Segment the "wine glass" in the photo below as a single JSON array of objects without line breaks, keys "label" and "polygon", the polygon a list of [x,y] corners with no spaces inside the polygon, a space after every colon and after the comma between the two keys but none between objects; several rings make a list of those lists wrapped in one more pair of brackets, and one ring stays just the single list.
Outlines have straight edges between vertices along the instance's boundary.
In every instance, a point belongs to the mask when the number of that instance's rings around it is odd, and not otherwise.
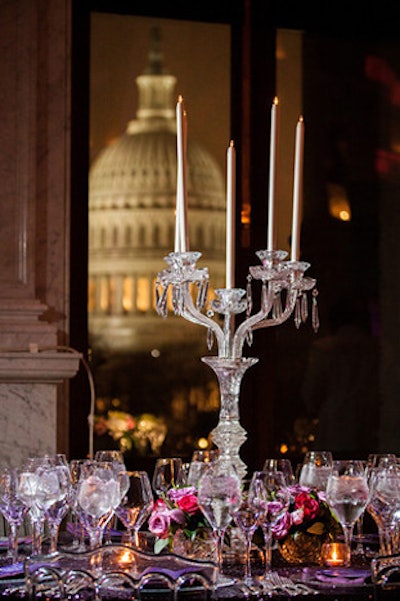
[{"label": "wine glass", "polygon": [[232,474],[224,475],[217,471],[212,470],[203,475],[199,482],[198,497],[198,503],[201,510],[211,525],[217,545],[217,563],[220,571],[222,574],[223,562],[223,557],[222,552],[224,535],[227,527],[231,523],[233,514],[240,505],[242,497],[241,494],[241,485],[239,477]]},{"label": "wine glass", "polygon": [[197,488],[200,479],[205,472],[211,467],[212,463],[219,459],[220,454],[218,449],[214,449],[210,450],[196,450],[193,452],[189,468],[188,477],[188,484]]},{"label": "wine glass", "polygon": [[132,471],[127,473],[129,484],[128,491],[115,511],[116,515],[121,521],[127,530],[127,544],[134,544],[139,547],[139,530],[151,512],[154,503],[151,485],[147,472],[143,471]]},{"label": "wine glass", "polygon": [[355,523],[367,506],[370,494],[365,469],[361,461],[354,460],[346,460],[342,461],[335,461],[326,487],[326,499],[331,509],[335,514],[342,527],[347,548],[347,556],[345,565],[349,566],[351,562],[351,548],[352,536]]},{"label": "wine glass", "polygon": [[103,461],[110,462],[114,462],[124,464],[124,456],[122,451],[116,450],[99,450],[95,452],[94,460],[96,461],[105,462]]},{"label": "wine glass", "polygon": [[52,463],[48,456],[28,458],[24,464],[17,469],[17,493],[18,497],[23,503],[29,507],[29,515],[32,527],[32,554],[40,554],[42,549],[42,544],[44,524],[46,519],[46,512],[50,506],[62,499],[65,493],[62,489],[60,482],[59,471]]},{"label": "wine glass", "polygon": [[186,477],[184,472],[181,458],[175,458],[159,458],[156,462],[153,474],[152,485],[154,490],[158,496],[164,496],[167,491],[171,488],[181,486],[186,484]]},{"label": "wine glass", "polygon": [[18,544],[17,533],[18,529],[22,524],[25,517],[28,511],[28,507],[20,500],[17,493],[18,489],[17,485],[18,481],[17,476],[17,470],[9,468],[3,468],[0,472],[0,511],[9,525],[8,549],[7,556],[10,557],[14,564],[18,558]]},{"label": "wine glass", "polygon": [[263,467],[263,471],[277,471],[282,472],[285,478],[286,482],[288,486],[294,484],[295,480],[292,464],[290,460],[286,458],[269,458],[265,460]]},{"label": "wine glass", "polygon": [[254,583],[251,572],[251,551],[252,541],[255,531],[258,527],[263,510],[261,504],[256,502],[258,498],[254,498],[250,489],[251,480],[247,479],[242,482],[242,497],[239,506],[233,510],[233,516],[235,521],[245,538],[245,568],[244,581],[247,586],[252,586]]},{"label": "wine glass", "polygon": [[74,459],[69,462],[69,467],[71,478],[72,487],[71,494],[71,502],[70,506],[72,515],[72,531],[73,539],[70,548],[75,551],[86,551],[86,546],[84,541],[85,537],[85,533],[83,525],[79,521],[77,502],[77,493],[81,470],[87,460],[85,459]]},{"label": "wine glass", "polygon": [[299,477],[299,485],[322,491],[326,489],[328,478],[332,470],[333,460],[332,453],[329,451],[310,451],[305,454]]},{"label": "wine glass", "polygon": [[266,581],[271,568],[272,536],[272,529],[275,523],[287,512],[290,501],[290,493],[283,473],[278,471],[263,471],[254,471],[250,484],[249,495],[252,503],[261,507],[260,525],[263,531],[265,554],[265,572],[264,577]]},{"label": "wine glass", "polygon": [[48,523],[50,534],[50,543],[49,552],[54,554],[57,550],[58,538],[60,526],[63,519],[67,514],[72,501],[72,484],[70,471],[64,455],[59,454],[49,457],[52,472],[58,480],[59,490],[60,494],[55,501],[46,507],[45,512],[45,517]]},{"label": "wine glass", "polygon": [[398,465],[384,461],[382,464],[379,462],[380,467],[372,468],[368,469],[367,475],[370,489],[370,496],[367,507],[367,510],[373,518],[378,528],[379,540],[379,553],[382,555],[391,555],[397,546],[397,541],[394,545],[393,535],[396,528],[393,518],[398,506],[398,500],[400,497],[399,489],[400,475]]},{"label": "wine glass", "polygon": [[[121,485],[125,490],[121,491],[123,497],[129,487],[129,483],[126,474],[126,469],[123,452],[119,450],[99,450],[95,452],[94,461],[105,462],[109,462],[119,474]],[[115,527],[115,516],[107,523],[104,534],[105,544],[111,544],[111,530],[114,524]]]},{"label": "wine glass", "polygon": [[103,537],[104,529],[111,519],[116,508],[121,503],[121,489],[118,474],[113,468],[112,462],[100,462],[91,460],[87,460],[81,468],[79,479],[77,486],[77,509],[80,521],[89,535],[90,547],[92,549],[101,546]]}]

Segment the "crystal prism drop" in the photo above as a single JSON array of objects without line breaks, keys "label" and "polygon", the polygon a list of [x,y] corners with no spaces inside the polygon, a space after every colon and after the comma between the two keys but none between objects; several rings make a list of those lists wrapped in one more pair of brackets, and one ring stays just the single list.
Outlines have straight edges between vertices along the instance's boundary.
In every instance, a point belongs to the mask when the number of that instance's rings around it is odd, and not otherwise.
[{"label": "crystal prism drop", "polygon": [[312,326],[315,333],[317,333],[319,329],[320,325],[319,315],[318,310],[318,305],[317,300],[318,292],[315,288],[312,293],[313,298],[312,299]]},{"label": "crystal prism drop", "polygon": [[210,352],[212,348],[214,343],[214,336],[213,332],[211,328],[208,328],[207,333],[207,347]]},{"label": "crystal prism drop", "polygon": [[303,323],[307,321],[308,315],[308,301],[306,293],[303,293],[301,299],[301,318]]},{"label": "crystal prism drop", "polygon": [[295,325],[297,329],[300,327],[301,323],[301,313],[300,300],[298,297],[296,300],[295,308],[295,312],[294,319]]},{"label": "crystal prism drop", "polygon": [[282,315],[282,309],[281,298],[279,294],[275,296],[273,303],[272,311],[272,315],[273,319],[280,319]]},{"label": "crystal prism drop", "polygon": [[253,332],[251,328],[250,328],[246,334],[246,341],[248,346],[251,347],[253,343]]},{"label": "crystal prism drop", "polygon": [[252,299],[252,297],[251,276],[249,274],[247,277],[246,298],[247,303],[246,312],[246,317],[249,317],[251,314],[253,304]]}]

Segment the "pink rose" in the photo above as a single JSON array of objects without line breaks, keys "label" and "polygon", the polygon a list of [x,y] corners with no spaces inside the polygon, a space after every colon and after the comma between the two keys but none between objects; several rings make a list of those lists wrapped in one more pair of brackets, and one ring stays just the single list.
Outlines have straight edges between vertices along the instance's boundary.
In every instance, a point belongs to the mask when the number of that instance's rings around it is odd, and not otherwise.
[{"label": "pink rose", "polygon": [[294,526],[295,525],[299,525],[303,522],[304,516],[304,509],[302,508],[300,508],[292,512],[291,513],[291,520]]},{"label": "pink rose", "polygon": [[187,495],[195,495],[196,491],[195,487],[191,486],[190,487],[174,488],[169,489],[168,493],[167,494],[169,499],[176,502],[183,497]]},{"label": "pink rose", "polygon": [[186,512],[190,515],[194,515],[199,509],[198,501],[196,496],[192,494],[187,494],[176,501],[177,505],[182,511]]},{"label": "pink rose", "polygon": [[167,511],[170,518],[170,520],[182,525],[185,523],[186,519],[184,514],[182,510],[180,509],[172,509]]},{"label": "pink rose", "polygon": [[290,529],[292,524],[291,515],[289,512],[285,512],[278,520],[271,524],[271,534],[277,539],[282,539],[286,537]]},{"label": "pink rose", "polygon": [[149,519],[149,530],[158,537],[163,539],[168,538],[169,534],[169,530],[171,521],[170,516],[168,510],[166,511],[153,511]]},{"label": "pink rose", "polygon": [[294,503],[294,508],[298,509],[302,508],[304,512],[304,519],[306,520],[310,519],[310,520],[314,519],[317,515],[319,510],[319,504],[317,500],[313,498],[306,492],[302,492],[296,496]]}]

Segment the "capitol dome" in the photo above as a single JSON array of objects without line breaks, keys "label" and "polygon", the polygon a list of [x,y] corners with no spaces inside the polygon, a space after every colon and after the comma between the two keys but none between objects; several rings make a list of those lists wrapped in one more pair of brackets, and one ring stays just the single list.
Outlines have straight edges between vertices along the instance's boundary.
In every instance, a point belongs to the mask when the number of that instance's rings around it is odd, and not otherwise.
[{"label": "capitol dome", "polygon": [[[115,352],[150,351],[171,342],[179,344],[206,337],[205,332],[199,332],[199,328],[171,314],[165,321],[156,314],[154,286],[157,273],[166,267],[163,257],[174,249],[177,163],[175,107],[174,90],[177,78],[165,72],[158,33],[154,30],[147,69],[136,79],[139,95],[137,118],[128,123],[125,133],[112,144],[101,151],[91,166],[89,177],[89,331],[92,348]],[[201,252],[203,264],[209,267],[211,286],[224,287],[225,229],[225,179],[215,159],[204,147],[189,137],[187,143],[187,179],[189,248]]]}]

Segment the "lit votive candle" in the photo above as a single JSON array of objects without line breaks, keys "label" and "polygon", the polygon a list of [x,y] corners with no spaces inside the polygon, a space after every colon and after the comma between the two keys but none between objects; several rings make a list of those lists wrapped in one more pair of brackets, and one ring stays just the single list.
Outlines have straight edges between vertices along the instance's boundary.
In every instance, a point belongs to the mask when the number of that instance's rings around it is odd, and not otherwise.
[{"label": "lit votive candle", "polygon": [[348,551],[346,543],[335,542],[323,544],[321,552],[322,560],[323,564],[332,567],[337,567],[346,565],[347,559]]}]

